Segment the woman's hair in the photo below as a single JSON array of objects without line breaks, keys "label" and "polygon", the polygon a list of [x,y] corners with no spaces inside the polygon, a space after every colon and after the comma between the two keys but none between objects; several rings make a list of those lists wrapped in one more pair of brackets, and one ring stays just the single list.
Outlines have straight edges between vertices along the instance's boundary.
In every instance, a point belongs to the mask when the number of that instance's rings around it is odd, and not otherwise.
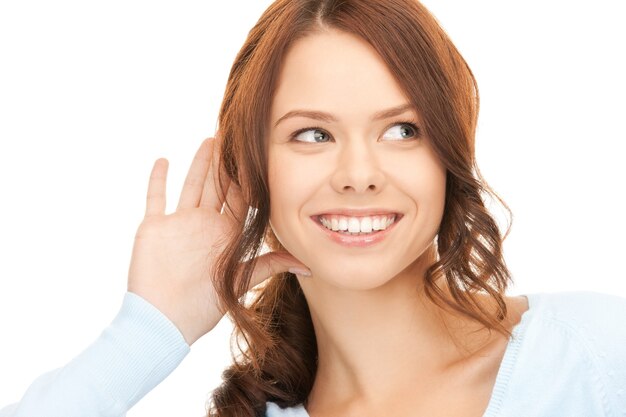
[{"label": "woman's hair", "polygon": [[[237,219],[237,233],[226,237],[226,247],[216,263],[214,273],[220,308],[230,314],[235,326],[233,334],[240,354],[232,356],[234,363],[223,372],[223,384],[213,391],[207,416],[264,416],[266,401],[272,401],[283,407],[306,403],[317,369],[317,345],[309,308],[298,281],[292,273],[276,274],[254,290],[252,300],[237,295],[246,293],[255,264],[254,257],[262,254],[264,242],[272,250],[284,250],[269,226],[270,206],[266,147],[272,100],[282,62],[290,46],[298,39],[330,29],[351,33],[365,40],[376,50],[414,106],[420,111],[426,135],[430,138],[436,153],[447,169],[445,207],[436,242],[436,258],[424,276],[424,294],[438,306],[468,317],[507,336],[512,335],[501,322],[508,315],[503,296],[511,277],[503,258],[502,244],[510,229],[502,237],[481,196],[485,192],[496,197],[513,218],[510,209],[484,181],[476,164],[474,144],[479,104],[478,88],[470,68],[435,18],[425,7],[415,0],[277,0],[264,13],[250,32],[231,69],[218,119],[220,142],[220,171],[241,188],[245,200],[254,210]],[[477,292],[485,293],[495,301],[496,311],[488,311],[478,301]],[[441,281],[447,286],[451,299],[435,283]],[[222,194],[226,182],[221,174],[219,180]]]}]

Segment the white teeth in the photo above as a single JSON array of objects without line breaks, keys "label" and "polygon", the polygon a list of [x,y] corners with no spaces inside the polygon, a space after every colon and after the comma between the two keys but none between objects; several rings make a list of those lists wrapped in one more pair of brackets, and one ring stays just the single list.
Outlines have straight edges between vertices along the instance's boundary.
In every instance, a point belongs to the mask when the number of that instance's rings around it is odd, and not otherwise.
[{"label": "white teeth", "polygon": [[372,230],[372,219],[368,217],[365,217],[361,219],[360,226],[360,232],[366,233],[370,233]]},{"label": "white teeth", "polygon": [[348,231],[351,233],[356,233],[360,232],[360,225],[359,220],[353,217],[350,217],[348,223]]},{"label": "white teeth", "polygon": [[370,233],[374,231],[384,230],[392,224],[395,220],[395,215],[378,216],[352,217],[333,215],[327,216],[319,216],[320,221],[325,227],[334,231],[346,232],[354,234],[363,233]]}]

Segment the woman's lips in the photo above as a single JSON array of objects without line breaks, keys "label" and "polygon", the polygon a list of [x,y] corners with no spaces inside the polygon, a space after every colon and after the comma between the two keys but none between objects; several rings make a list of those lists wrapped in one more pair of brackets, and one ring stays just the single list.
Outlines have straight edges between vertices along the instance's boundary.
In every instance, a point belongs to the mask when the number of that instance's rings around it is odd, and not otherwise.
[{"label": "woman's lips", "polygon": [[400,214],[396,214],[395,221],[390,226],[383,230],[375,231],[371,233],[360,235],[352,235],[333,231],[325,227],[319,220],[318,216],[311,217],[316,224],[325,234],[328,237],[334,242],[347,247],[368,247],[376,244],[382,241],[396,226],[403,216]]}]

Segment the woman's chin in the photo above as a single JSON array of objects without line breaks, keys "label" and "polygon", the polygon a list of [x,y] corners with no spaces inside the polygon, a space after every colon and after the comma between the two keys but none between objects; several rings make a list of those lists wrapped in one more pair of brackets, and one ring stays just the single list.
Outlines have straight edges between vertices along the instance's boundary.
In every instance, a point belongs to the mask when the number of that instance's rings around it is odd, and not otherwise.
[{"label": "woman's chin", "polygon": [[312,273],[312,277],[304,277],[299,281],[305,286],[331,286],[339,289],[356,290],[370,290],[384,285],[392,279],[395,274],[387,273],[381,269],[363,268],[341,268],[329,270],[326,268],[318,268],[310,267]]}]

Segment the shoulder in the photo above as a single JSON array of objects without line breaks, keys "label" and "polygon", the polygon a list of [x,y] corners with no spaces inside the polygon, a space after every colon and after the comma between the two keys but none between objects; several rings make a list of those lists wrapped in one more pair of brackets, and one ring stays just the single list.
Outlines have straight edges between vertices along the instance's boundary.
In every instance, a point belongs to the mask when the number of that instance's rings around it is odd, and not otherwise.
[{"label": "shoulder", "polygon": [[567,292],[527,294],[530,309],[537,315],[547,319],[560,322],[564,325],[577,329],[580,333],[606,332],[626,334],[626,328],[619,319],[626,317],[626,298],[616,295],[590,291],[571,291]]},{"label": "shoulder", "polygon": [[572,291],[567,292],[526,294],[529,304],[524,332],[525,346],[525,357],[528,363],[541,363],[543,369],[551,369],[560,375],[567,375],[568,382],[585,374],[610,402],[624,406],[626,399],[623,394],[626,390],[626,356],[623,351],[626,344],[626,298],[621,296],[589,291]]},{"label": "shoulder", "polygon": [[521,320],[514,328],[498,373],[492,401],[494,413],[485,415],[564,416],[613,416],[615,410],[626,410],[626,355],[622,354],[626,342],[626,298],[618,296],[588,291],[571,291],[567,292],[524,294],[528,300],[528,309],[521,315]]},{"label": "shoulder", "polygon": [[[626,346],[626,298],[617,295],[588,291],[571,291],[569,292],[545,293],[526,294],[529,302],[530,321],[534,322],[535,326],[529,326],[529,332],[533,328],[537,330],[557,331],[554,337],[564,336],[583,344],[591,353],[604,354],[609,354],[613,351],[618,352],[622,346]],[[622,365],[626,367],[626,362]]]}]

